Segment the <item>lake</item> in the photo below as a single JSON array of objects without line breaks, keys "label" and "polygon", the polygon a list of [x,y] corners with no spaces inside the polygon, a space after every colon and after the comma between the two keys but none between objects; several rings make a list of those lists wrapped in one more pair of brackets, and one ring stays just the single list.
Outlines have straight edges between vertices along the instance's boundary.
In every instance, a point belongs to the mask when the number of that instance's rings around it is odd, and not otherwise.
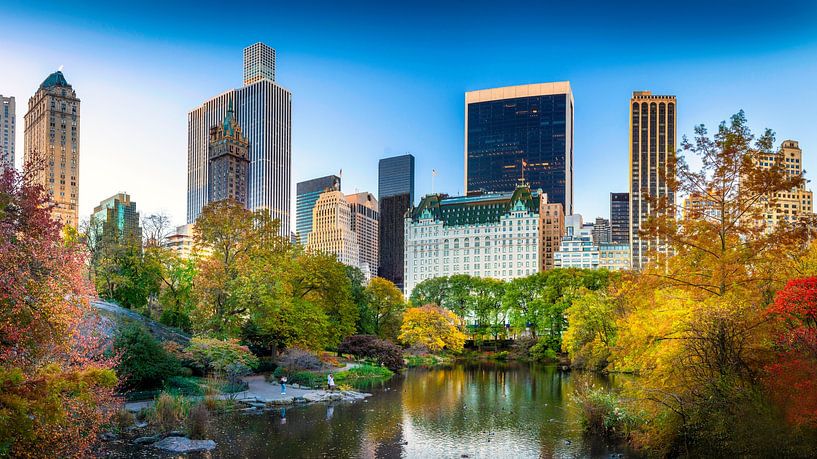
[{"label": "lake", "polygon": [[369,389],[374,395],[365,402],[309,405],[253,414],[232,413],[221,416],[216,420],[214,438],[219,445],[212,457],[271,457],[280,458],[321,457],[340,458],[353,457],[376,458],[463,458],[610,457],[617,454],[632,458],[633,453],[620,445],[609,445],[599,438],[587,437],[582,432],[578,410],[570,400],[574,385],[588,381],[598,385],[615,384],[614,379],[595,375],[559,372],[555,365],[499,364],[487,363],[455,364],[450,368],[410,369],[404,374]]}]

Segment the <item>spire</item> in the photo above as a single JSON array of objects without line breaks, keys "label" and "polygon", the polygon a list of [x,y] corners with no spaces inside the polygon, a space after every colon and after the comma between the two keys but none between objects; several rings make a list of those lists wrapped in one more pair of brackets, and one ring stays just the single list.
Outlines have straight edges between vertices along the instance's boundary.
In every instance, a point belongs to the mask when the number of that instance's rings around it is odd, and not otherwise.
[{"label": "spire", "polygon": [[235,119],[233,107],[233,100],[230,98],[227,113],[223,121],[223,129],[224,135],[233,136],[235,135],[236,128],[237,124]]}]

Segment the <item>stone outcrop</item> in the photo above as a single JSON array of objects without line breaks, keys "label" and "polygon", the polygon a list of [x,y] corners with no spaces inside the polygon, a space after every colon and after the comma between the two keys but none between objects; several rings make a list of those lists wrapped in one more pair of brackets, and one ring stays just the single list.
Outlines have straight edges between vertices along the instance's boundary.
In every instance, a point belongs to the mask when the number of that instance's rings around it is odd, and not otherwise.
[{"label": "stone outcrop", "polygon": [[184,437],[171,436],[152,444],[155,448],[170,452],[181,453],[187,453],[201,451],[209,451],[216,448],[216,442],[212,440],[194,440]]}]

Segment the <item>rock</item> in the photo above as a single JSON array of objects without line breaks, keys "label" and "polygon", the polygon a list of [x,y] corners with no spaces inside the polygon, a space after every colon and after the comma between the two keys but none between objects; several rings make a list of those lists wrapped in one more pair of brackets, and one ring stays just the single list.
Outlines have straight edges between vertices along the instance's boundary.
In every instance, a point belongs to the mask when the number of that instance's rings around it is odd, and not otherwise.
[{"label": "rock", "polygon": [[112,441],[117,439],[118,437],[115,433],[109,432],[104,432],[100,434],[99,435],[99,439],[102,441]]},{"label": "rock", "polygon": [[294,397],[293,400],[293,402],[297,404],[301,404],[308,403],[308,399],[307,401],[304,397]]},{"label": "rock", "polygon": [[148,436],[136,438],[133,442],[134,444],[143,445],[151,444],[156,442],[160,440],[162,436],[156,435],[152,436]]},{"label": "rock", "polygon": [[139,428],[143,428],[147,427],[148,423],[145,421],[137,421],[134,425],[134,427]]},{"label": "rock", "polygon": [[164,436],[166,437],[184,437],[185,435],[185,433],[181,431],[171,431]]},{"label": "rock", "polygon": [[290,396],[289,397],[285,397],[278,399],[271,399],[267,401],[267,405],[288,405],[293,403],[294,399],[294,397]]},{"label": "rock", "polygon": [[319,402],[324,400],[326,395],[326,393],[322,391],[316,391],[314,392],[309,392],[305,394],[304,394],[302,398],[308,402]]},{"label": "rock", "polygon": [[200,451],[210,451],[216,447],[216,443],[212,440],[192,440],[185,437],[172,436],[164,439],[153,444],[153,447],[166,451],[180,453],[186,453]]}]

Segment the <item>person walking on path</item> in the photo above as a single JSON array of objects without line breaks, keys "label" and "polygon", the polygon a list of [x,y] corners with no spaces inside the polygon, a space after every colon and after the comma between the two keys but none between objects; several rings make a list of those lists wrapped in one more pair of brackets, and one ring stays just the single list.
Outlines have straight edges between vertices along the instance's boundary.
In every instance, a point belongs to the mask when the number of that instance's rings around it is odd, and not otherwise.
[{"label": "person walking on path", "polygon": [[280,381],[281,387],[281,395],[286,395],[286,386],[287,380],[286,376],[282,376]]},{"label": "person walking on path", "polygon": [[328,387],[330,391],[336,390],[335,389],[335,384],[334,379],[332,374],[330,373],[328,376]]}]

